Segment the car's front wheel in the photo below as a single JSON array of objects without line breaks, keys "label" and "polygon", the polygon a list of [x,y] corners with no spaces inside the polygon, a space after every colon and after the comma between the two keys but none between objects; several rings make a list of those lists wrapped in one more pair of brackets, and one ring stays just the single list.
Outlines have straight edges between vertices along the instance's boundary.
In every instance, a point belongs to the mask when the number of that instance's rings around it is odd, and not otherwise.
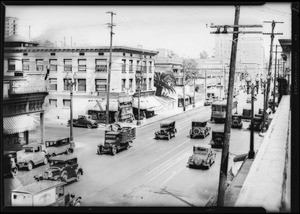
[{"label": "car's front wheel", "polygon": [[112,155],[115,155],[117,153],[117,149],[118,148],[114,147],[111,149]]},{"label": "car's front wheel", "polygon": [[77,172],[76,176],[76,180],[79,181],[81,177],[81,172]]},{"label": "car's front wheel", "polygon": [[100,156],[102,153],[102,146],[100,146],[99,148],[98,146],[97,152]]},{"label": "car's front wheel", "polygon": [[28,171],[31,171],[33,169],[33,165],[32,161],[30,161],[27,166]]},{"label": "car's front wheel", "polygon": [[44,162],[44,165],[48,164],[48,159],[46,155],[44,158],[43,164]]},{"label": "car's front wheel", "polygon": [[91,124],[87,124],[87,128],[90,129],[92,128],[92,125]]},{"label": "car's front wheel", "polygon": [[65,171],[63,171],[61,175],[62,181],[67,181],[68,177],[67,172]]}]

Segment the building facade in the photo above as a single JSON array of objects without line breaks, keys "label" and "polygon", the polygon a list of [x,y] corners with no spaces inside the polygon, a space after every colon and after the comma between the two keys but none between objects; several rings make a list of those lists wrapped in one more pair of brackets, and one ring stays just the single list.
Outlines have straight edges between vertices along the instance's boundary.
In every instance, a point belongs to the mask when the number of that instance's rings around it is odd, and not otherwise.
[{"label": "building facade", "polygon": [[[108,82],[109,47],[66,47],[60,48],[31,46],[27,47],[14,48],[12,54],[18,56],[18,65],[24,74],[29,75],[41,75],[47,77],[49,88],[49,95],[46,99],[46,116],[52,119],[68,119],[70,110],[70,80],[73,84],[73,115],[75,119],[78,115],[90,113],[92,109],[94,114],[100,122],[104,122],[105,118]],[[133,96],[136,92],[139,84],[137,77],[136,71],[141,68],[141,91],[155,91],[154,86],[154,57],[157,53],[156,51],[118,46],[113,46],[112,52],[109,107],[110,115],[110,122],[114,122],[117,120],[123,120],[132,119]],[[12,60],[5,61],[6,67],[13,63],[17,63]]]},{"label": "building facade", "polygon": [[48,94],[45,80],[41,73],[36,73],[33,75],[29,75],[31,70],[24,71],[24,67],[22,67],[23,58],[23,54],[15,51],[17,49],[21,49],[26,46],[36,47],[38,44],[29,41],[17,35],[9,36],[5,41],[4,54],[3,83],[3,98],[2,102],[3,118],[3,133],[2,131],[3,146],[4,150],[8,150],[17,151],[21,149],[22,145],[30,143],[34,139],[30,139],[29,132],[33,130],[40,129],[41,137],[40,136],[41,142],[38,143],[44,143],[44,117],[45,107],[44,102],[45,98]]},{"label": "building facade", "polygon": [[18,34],[18,20],[19,22],[18,18],[14,17],[6,17],[5,20],[5,37],[8,37],[9,36]]}]

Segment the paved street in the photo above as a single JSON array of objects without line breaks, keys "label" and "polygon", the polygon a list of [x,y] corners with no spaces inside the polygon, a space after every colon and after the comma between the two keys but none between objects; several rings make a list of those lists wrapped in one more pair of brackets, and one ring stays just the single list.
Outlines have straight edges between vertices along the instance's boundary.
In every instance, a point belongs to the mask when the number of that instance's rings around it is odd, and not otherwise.
[{"label": "paved street", "polygon": [[[191,169],[185,166],[189,157],[192,153],[192,148],[195,143],[208,144],[211,139],[211,134],[204,139],[191,139],[188,137],[192,119],[199,115],[211,115],[211,107],[207,106],[188,111],[173,117],[176,122],[177,133],[175,138],[169,140],[155,140],[154,135],[155,131],[159,130],[159,122],[143,126],[137,129],[137,134],[136,138],[129,149],[120,152],[113,156],[109,154],[97,155],[97,144],[104,142],[104,129],[100,128],[96,129],[74,128],[74,139],[77,147],[75,151],[79,162],[84,171],[81,181],[69,184],[67,190],[76,194],[82,196],[83,206],[204,206],[212,195],[217,189],[218,185],[221,154],[221,149],[215,149],[217,154],[215,164],[208,170]],[[247,128],[249,123],[245,121],[243,129],[232,129],[231,134],[229,164],[229,170],[233,163],[233,156],[249,152],[250,132]],[[46,140],[67,137],[69,133],[69,128],[64,125],[46,127]],[[18,178],[24,185],[28,183],[35,182],[32,176],[42,173],[48,166],[43,165],[34,169],[30,172],[22,171],[18,174]],[[255,132],[255,150],[259,149],[262,138]],[[208,122],[208,126],[214,128],[221,128],[225,124],[217,124]],[[240,94],[239,103],[246,99],[244,94]]]}]

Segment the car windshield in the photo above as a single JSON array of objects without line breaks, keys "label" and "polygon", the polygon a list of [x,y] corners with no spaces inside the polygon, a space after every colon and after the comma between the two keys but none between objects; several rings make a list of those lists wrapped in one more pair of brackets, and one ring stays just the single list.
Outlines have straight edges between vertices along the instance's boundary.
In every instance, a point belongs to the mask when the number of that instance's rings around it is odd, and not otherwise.
[{"label": "car windshield", "polygon": [[105,139],[109,139],[107,140],[111,139],[115,139],[116,137],[116,135],[110,135],[106,134],[105,137]]},{"label": "car windshield", "polygon": [[205,154],[207,153],[207,149],[206,148],[196,147],[195,149],[195,153],[200,154],[206,155]]},{"label": "car windshield", "polygon": [[167,125],[161,125],[161,129],[168,129],[170,127]]},{"label": "car windshield", "polygon": [[51,161],[50,162],[50,166],[62,166],[66,163],[63,161],[57,160],[53,160]]}]

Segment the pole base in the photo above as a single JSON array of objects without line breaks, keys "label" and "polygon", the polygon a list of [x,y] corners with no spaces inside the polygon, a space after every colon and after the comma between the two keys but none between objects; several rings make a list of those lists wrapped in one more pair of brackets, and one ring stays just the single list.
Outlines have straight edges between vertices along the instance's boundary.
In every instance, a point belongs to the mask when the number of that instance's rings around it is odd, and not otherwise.
[{"label": "pole base", "polygon": [[255,152],[253,151],[249,151],[248,155],[248,159],[253,159],[255,155]]},{"label": "pole base", "polygon": [[136,125],[141,125],[141,121],[139,120],[138,120]]}]

